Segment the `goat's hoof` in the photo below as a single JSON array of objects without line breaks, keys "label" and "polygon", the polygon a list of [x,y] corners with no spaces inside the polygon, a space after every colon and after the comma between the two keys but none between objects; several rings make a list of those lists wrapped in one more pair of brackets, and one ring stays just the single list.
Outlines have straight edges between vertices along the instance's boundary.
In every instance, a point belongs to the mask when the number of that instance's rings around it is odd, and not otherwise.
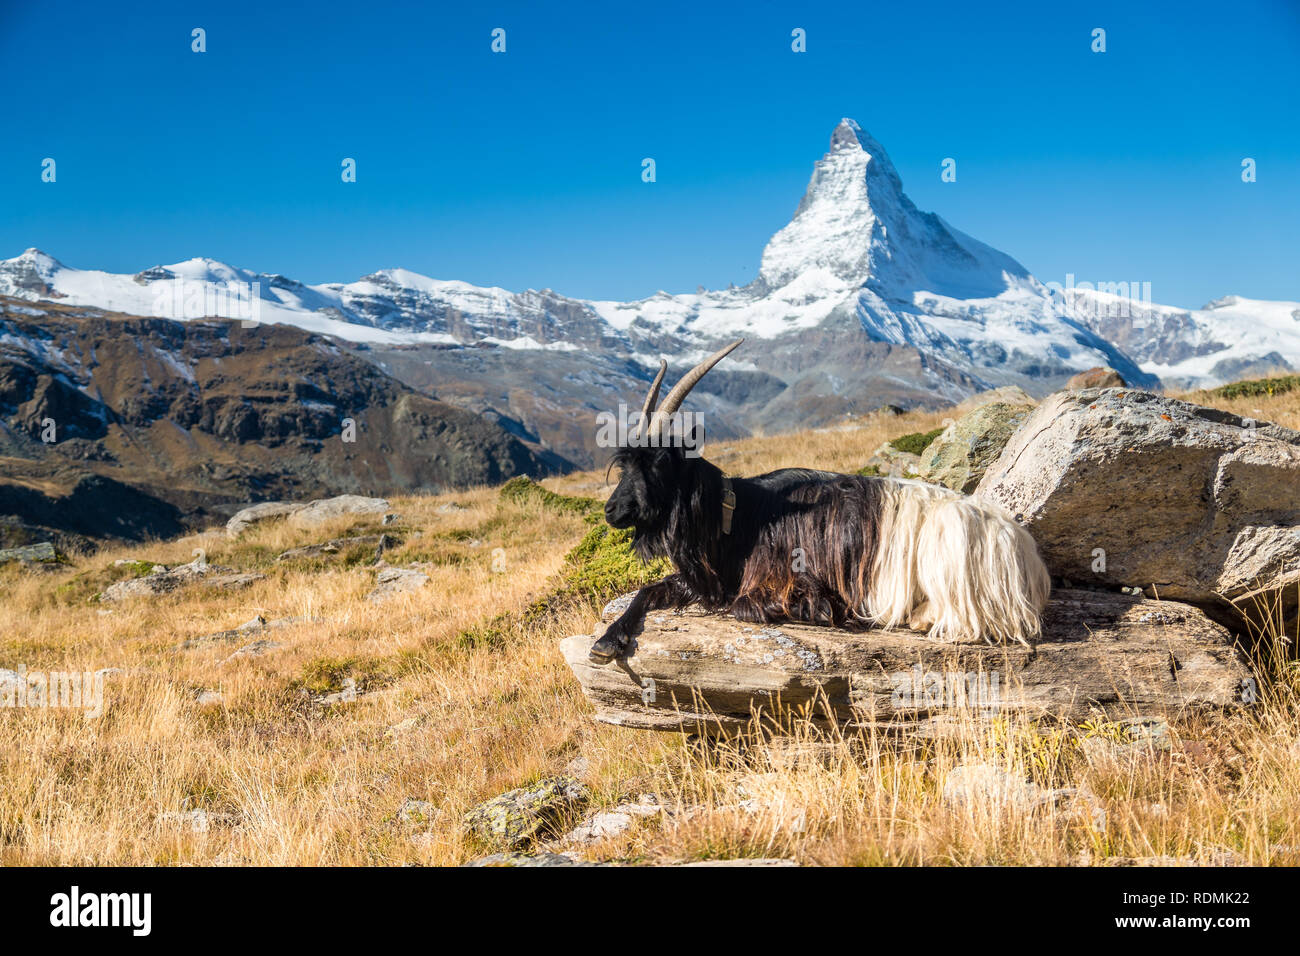
[{"label": "goat's hoof", "polygon": [[624,646],[615,639],[605,635],[593,645],[589,652],[589,660],[598,665],[608,664],[621,655],[624,651]]}]

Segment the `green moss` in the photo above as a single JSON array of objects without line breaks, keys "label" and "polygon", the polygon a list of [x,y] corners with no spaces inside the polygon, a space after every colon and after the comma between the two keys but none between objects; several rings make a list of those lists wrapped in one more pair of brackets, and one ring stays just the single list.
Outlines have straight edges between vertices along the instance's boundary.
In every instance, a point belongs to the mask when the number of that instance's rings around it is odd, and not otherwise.
[{"label": "green moss", "polygon": [[1290,392],[1300,387],[1300,376],[1286,376],[1243,381],[1208,390],[1206,394],[1229,399],[1248,397],[1270,397]]},{"label": "green moss", "polygon": [[601,524],[592,528],[578,545],[566,556],[563,574],[563,590],[568,594],[600,603],[627,591],[637,589],[672,572],[672,564],[664,558],[645,564],[634,553],[631,546],[632,534],[631,530],[620,530]]},{"label": "green moss", "polygon": [[898,451],[913,454],[919,455],[945,430],[942,426],[928,432],[919,432],[909,433],[890,440],[889,444]]},{"label": "green moss", "polygon": [[503,499],[521,504],[535,503],[550,509],[583,515],[598,514],[604,505],[595,498],[562,495],[545,488],[526,476],[518,476],[506,482],[501,488],[499,494]]},{"label": "green moss", "polygon": [[306,691],[317,695],[337,692],[343,689],[345,680],[349,678],[354,680],[358,691],[362,692],[389,683],[398,669],[412,667],[410,658],[361,658],[349,656],[316,658],[305,665],[300,676],[291,682],[290,690],[294,692]]},{"label": "green moss", "polygon": [[515,614],[497,614],[490,619],[463,630],[457,637],[457,646],[467,650],[482,648],[496,648],[504,645],[510,633],[520,626]]},{"label": "green moss", "polygon": [[882,477],[883,473],[877,465],[867,465],[853,473],[860,476],[875,477]]}]

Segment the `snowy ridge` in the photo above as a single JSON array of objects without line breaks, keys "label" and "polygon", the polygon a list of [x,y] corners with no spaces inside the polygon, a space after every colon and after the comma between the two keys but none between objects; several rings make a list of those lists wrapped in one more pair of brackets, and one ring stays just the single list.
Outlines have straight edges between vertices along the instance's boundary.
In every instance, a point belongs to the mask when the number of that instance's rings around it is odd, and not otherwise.
[{"label": "snowy ridge", "polygon": [[[1114,366],[1133,384],[1155,384],[1155,376],[1178,383],[1209,384],[1264,366],[1288,369],[1300,361],[1300,304],[1228,297],[1199,310],[1123,302],[1102,292],[1051,291],[1014,259],[951,227],[938,216],[915,208],[884,148],[856,123],[846,118],[837,125],[791,221],[771,238],[763,251],[759,277],[746,288],[673,295],[663,292],[635,302],[585,301],[546,290],[518,292],[429,277],[394,267],[352,281],[309,286],[281,275],[257,273],[201,257],[131,275],[68,268],[35,248],[0,263],[0,294],[31,300],[48,299],[133,314],[181,319],[220,316],[283,323],[377,347],[412,345],[610,354],[652,364],[660,354],[679,360],[737,335],[775,343],[767,352],[799,348],[800,336],[855,322],[867,340],[912,348],[968,376],[977,388],[1012,382],[1048,387],[1074,371],[1098,365]],[[933,383],[911,382],[948,397],[954,381],[942,378]],[[747,357],[763,368],[761,350]]]}]

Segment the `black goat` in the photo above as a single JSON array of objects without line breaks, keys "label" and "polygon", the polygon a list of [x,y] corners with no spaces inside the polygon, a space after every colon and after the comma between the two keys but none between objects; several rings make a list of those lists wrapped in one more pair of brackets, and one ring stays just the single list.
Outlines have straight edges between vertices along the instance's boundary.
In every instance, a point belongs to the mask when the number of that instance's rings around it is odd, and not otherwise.
[{"label": "black goat", "polygon": [[634,549],[642,559],[669,557],[677,572],[638,591],[629,605],[591,648],[591,660],[604,664],[623,654],[649,611],[695,604],[756,624],[789,620],[841,626],[852,622],[887,627],[905,625],[950,640],[973,636],[1026,643],[1037,634],[1051,582],[1030,535],[996,505],[937,486],[897,479],[860,477],[803,469],[784,469],[749,479],[731,479],[691,450],[696,434],[663,447],[667,423],[698,379],[739,344],[738,340],[697,366],[671,392],[660,409],[655,408],[666,364],[662,365],[642,410],[642,444],[618,449],[610,463],[620,471],[619,483],[604,509],[610,526],[634,529]]}]

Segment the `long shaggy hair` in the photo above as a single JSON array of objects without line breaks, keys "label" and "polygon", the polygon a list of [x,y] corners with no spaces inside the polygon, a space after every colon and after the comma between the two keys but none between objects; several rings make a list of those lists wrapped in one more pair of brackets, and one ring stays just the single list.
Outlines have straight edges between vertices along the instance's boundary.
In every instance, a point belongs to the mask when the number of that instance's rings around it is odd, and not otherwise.
[{"label": "long shaggy hair", "polygon": [[937,638],[1027,642],[1037,636],[1051,582],[1031,536],[995,503],[911,480],[853,476],[801,469],[786,469],[731,483],[737,498],[731,533],[722,533],[723,473],[704,460],[686,458],[674,450],[621,449],[613,459],[622,479],[606,510],[612,524],[626,525],[619,498],[635,500],[634,547],[643,559],[666,557],[672,561],[695,603],[757,623],[792,620],[839,625],[855,623],[922,630]]},{"label": "long shaggy hair", "polygon": [[606,519],[613,527],[634,529],[634,549],[644,559],[669,558],[677,572],[638,591],[625,611],[592,647],[592,659],[603,664],[622,653],[649,610],[698,604],[755,624],[789,620],[826,624],[913,628],[944,640],[1030,641],[1040,633],[1040,616],[1050,591],[1050,578],[1030,535],[995,503],[911,480],[855,476],[803,469],[784,469],[747,479],[727,479],[719,469],[683,447],[656,447],[655,438],[663,435],[664,415],[675,412],[686,392],[738,342],[697,366],[667,397],[664,409],[654,412],[663,365],[644,405],[649,441],[617,450],[610,465],[620,470],[619,484],[606,503]]}]

